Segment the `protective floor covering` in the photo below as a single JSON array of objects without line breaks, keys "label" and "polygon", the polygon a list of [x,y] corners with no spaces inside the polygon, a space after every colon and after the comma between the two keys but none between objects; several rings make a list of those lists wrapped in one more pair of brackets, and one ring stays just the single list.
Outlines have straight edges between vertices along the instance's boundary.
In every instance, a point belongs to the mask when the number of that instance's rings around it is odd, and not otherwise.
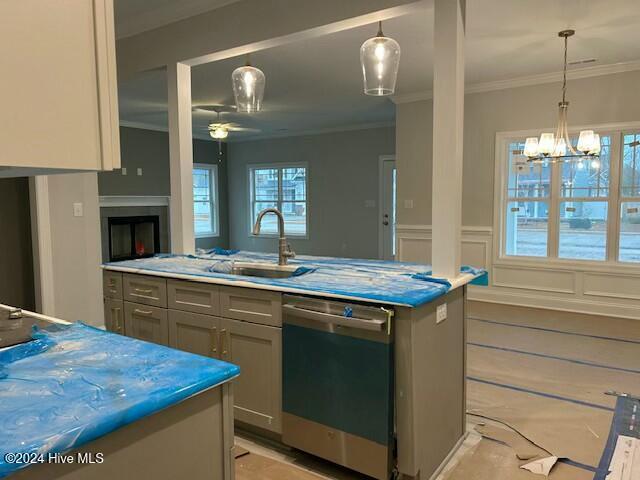
[{"label": "protective floor covering", "polygon": [[[640,396],[640,322],[512,307],[492,312],[486,307],[471,307],[471,316],[468,326],[468,410],[509,424],[536,444],[558,456],[570,458],[570,463],[557,463],[549,477],[554,480],[573,480],[592,479],[603,454],[611,426],[616,397],[605,395],[605,391],[612,390]],[[469,415],[469,421],[487,424],[476,428],[486,436],[460,459],[459,463],[445,478],[449,480],[463,480],[543,479],[518,467],[524,463],[515,453],[543,452],[500,423]]]},{"label": "protective floor covering", "polygon": [[253,453],[249,453],[236,459],[235,470],[235,480],[321,480],[322,477],[306,471],[289,464]]}]

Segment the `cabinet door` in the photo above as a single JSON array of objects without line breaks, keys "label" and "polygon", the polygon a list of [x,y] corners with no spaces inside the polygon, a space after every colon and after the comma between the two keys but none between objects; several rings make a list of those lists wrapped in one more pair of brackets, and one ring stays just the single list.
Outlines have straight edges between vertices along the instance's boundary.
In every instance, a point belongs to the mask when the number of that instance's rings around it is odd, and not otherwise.
[{"label": "cabinet door", "polygon": [[108,331],[121,334],[124,334],[124,304],[122,300],[106,298],[104,300],[105,326]]},{"label": "cabinet door", "polygon": [[220,353],[221,359],[239,365],[242,373],[234,382],[234,417],[243,422],[281,434],[282,387],[281,368],[281,328],[222,318],[220,323],[221,329]]},{"label": "cabinet door", "polygon": [[150,342],[164,345],[168,345],[168,318],[167,310],[150,306],[128,302],[124,302],[125,312],[125,334],[131,337]]},{"label": "cabinet door", "polygon": [[0,4],[0,18],[4,20],[0,29],[0,57],[2,61],[2,88],[0,92],[0,165],[36,169],[107,170],[120,167],[114,27],[113,29],[113,0],[71,0],[48,2],[40,0],[2,0]]},{"label": "cabinet door", "polygon": [[178,349],[192,353],[219,359],[219,319],[215,317],[187,312],[174,310],[169,310],[168,314],[169,326],[169,346]]}]

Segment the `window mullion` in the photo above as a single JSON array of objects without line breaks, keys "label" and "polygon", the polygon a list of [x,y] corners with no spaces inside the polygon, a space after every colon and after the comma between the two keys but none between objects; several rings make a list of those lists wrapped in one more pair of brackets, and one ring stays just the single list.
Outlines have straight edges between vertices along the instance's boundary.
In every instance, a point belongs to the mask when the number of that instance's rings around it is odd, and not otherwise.
[{"label": "window mullion", "polygon": [[619,255],[620,223],[621,193],[621,180],[623,157],[623,150],[622,146],[623,140],[623,132],[617,132],[611,135],[611,140],[609,156],[610,158],[608,212],[607,245],[607,260],[613,262],[618,261]]},{"label": "window mullion", "polygon": [[552,164],[550,174],[551,178],[549,196],[550,200],[549,207],[549,214],[548,219],[549,223],[548,228],[548,248],[547,252],[549,258],[558,258],[559,248],[560,204],[560,191],[562,171],[561,170],[561,163],[557,162]]}]

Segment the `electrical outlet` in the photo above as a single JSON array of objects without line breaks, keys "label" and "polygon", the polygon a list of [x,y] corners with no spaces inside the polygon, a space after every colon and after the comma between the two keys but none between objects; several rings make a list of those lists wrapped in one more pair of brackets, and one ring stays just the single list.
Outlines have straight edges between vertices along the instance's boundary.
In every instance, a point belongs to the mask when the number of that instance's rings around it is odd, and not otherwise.
[{"label": "electrical outlet", "polygon": [[447,316],[447,303],[440,305],[437,307],[436,314],[436,323],[438,324],[446,320]]}]

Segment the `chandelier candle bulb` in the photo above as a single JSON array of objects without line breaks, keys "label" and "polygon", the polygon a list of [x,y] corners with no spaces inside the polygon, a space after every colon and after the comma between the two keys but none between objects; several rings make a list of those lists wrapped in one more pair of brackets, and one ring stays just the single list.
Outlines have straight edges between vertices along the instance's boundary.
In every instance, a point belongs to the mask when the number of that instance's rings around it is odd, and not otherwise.
[{"label": "chandelier candle bulb", "polygon": [[595,137],[593,130],[585,130],[580,132],[579,137],[577,148],[580,152],[587,153],[591,151],[594,147],[594,143]]},{"label": "chandelier candle bulb", "polygon": [[524,151],[524,155],[528,157],[533,157],[539,155],[539,148],[538,139],[535,137],[530,137],[526,139]]},{"label": "chandelier candle bulb", "polygon": [[550,155],[554,151],[555,141],[555,137],[553,133],[542,133],[540,139],[539,144],[539,148],[540,152],[544,155]]}]

